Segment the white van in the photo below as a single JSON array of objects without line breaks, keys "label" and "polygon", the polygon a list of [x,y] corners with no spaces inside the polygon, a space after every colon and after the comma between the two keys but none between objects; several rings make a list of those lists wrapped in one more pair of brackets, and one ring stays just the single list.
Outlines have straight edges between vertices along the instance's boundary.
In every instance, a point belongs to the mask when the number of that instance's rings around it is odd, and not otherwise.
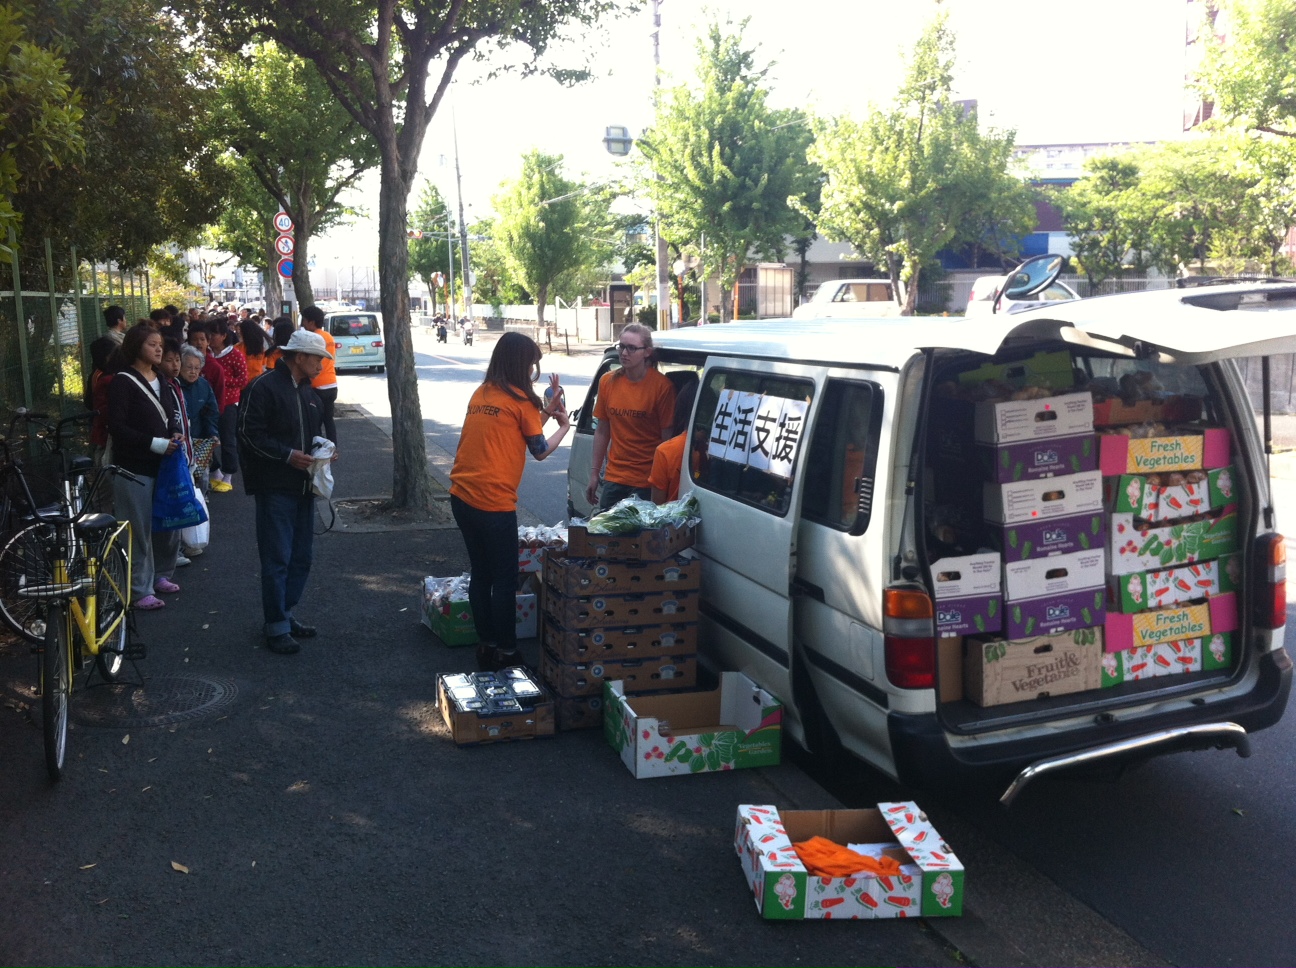
[{"label": "white van", "polygon": [[[1296,351],[1296,286],[1257,285],[1137,293],[1069,302],[987,319],[972,329],[956,319],[752,322],[655,334],[655,359],[664,372],[691,371],[701,378],[681,480],[691,481],[702,512],[696,551],[704,558],[701,645],[704,659],[718,670],[740,670],[785,702],[792,737],[816,754],[846,750],[910,786],[947,787],[972,777],[1011,781],[1007,801],[1033,776],[1090,762],[1120,763],[1184,749],[1232,748],[1248,756],[1248,734],[1278,722],[1288,701],[1292,664],[1282,645],[1286,608],[1284,540],[1276,531],[1264,445],[1234,358]],[[1188,624],[1157,632],[1165,610],[1150,614],[1132,588],[1154,597],[1177,562],[1203,562],[1211,549],[1216,586],[1180,602]],[[1154,482],[1165,512],[1151,511],[1131,475],[1101,474],[1147,450],[1167,468],[1192,466],[1175,455],[1183,445],[1213,449],[1212,470],[1168,471]],[[598,377],[577,416],[568,480],[571,510],[584,514]],[[1043,551],[1027,548],[1021,537],[1072,501],[1092,533],[1051,548],[1061,526],[1034,533]],[[1205,516],[1177,519],[1172,498],[1188,485],[1211,492]],[[1008,442],[1022,433],[1044,473],[1019,469]],[[1014,678],[994,661],[1023,657],[1032,670]],[[972,598],[961,598],[938,592],[949,577]],[[1116,519],[1121,500],[1134,502],[1136,512]],[[1011,558],[1031,573],[1004,575]],[[618,363],[609,353],[598,376]]]}]

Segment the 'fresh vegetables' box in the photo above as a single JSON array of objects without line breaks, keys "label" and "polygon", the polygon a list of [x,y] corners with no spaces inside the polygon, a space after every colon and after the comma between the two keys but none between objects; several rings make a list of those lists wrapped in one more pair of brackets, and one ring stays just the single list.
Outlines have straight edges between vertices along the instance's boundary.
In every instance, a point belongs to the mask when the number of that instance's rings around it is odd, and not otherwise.
[{"label": "'fresh vegetables' box", "polygon": [[1233,554],[1216,559],[1112,578],[1112,602],[1120,612],[1129,614],[1178,604],[1238,590],[1241,579],[1241,561],[1239,555]]},{"label": "'fresh vegetables' box", "polygon": [[1070,593],[1104,586],[1106,577],[1105,549],[1099,548],[1048,557],[1008,563],[1004,568],[1004,592],[1007,603],[1046,596],[1055,597]]},{"label": "'fresh vegetables' box", "polygon": [[[782,811],[770,805],[740,805],[737,810],[734,845],[760,915],[766,919],[875,919],[908,917],[961,916],[964,892],[964,867],[925,815],[914,802],[879,803],[876,809],[805,811]],[[900,863],[899,875],[863,873],[848,877],[821,877],[808,873],[792,845],[820,835],[838,844],[867,846]]]},{"label": "'fresh vegetables' box", "polygon": [[1112,513],[1109,528],[1110,552],[1110,570],[1113,575],[1124,575],[1219,557],[1238,550],[1237,513],[1228,513],[1216,518],[1207,518],[1175,524],[1163,524],[1137,528],[1132,513]]},{"label": "'fresh vegetables' box", "polygon": [[986,479],[1001,483],[1071,474],[1097,469],[1097,449],[1094,434],[1087,433],[1076,436],[980,447],[979,459]]},{"label": "'fresh vegetables' box", "polygon": [[1237,500],[1233,467],[1226,467],[1205,471],[1150,475],[1124,475],[1105,479],[1106,504],[1114,512],[1131,514],[1136,518],[1152,523],[1164,523],[1221,509]]},{"label": "'fresh vegetables' box", "polygon": [[1047,633],[1054,633],[1092,627],[1103,623],[1106,616],[1106,588],[1098,587],[1022,600],[1005,604],[1003,630],[1006,637],[1015,640]]},{"label": "'fresh vegetables' box", "polygon": [[1118,652],[1133,648],[1158,645],[1168,642],[1198,638],[1218,633],[1235,631],[1238,626],[1236,593],[1225,593],[1212,598],[1206,603],[1164,608],[1135,614],[1109,613],[1106,619],[1106,649],[1111,652]]},{"label": "'fresh vegetables' box", "polygon": [[983,486],[983,512],[986,521],[999,524],[1016,524],[1034,520],[1052,519],[1102,511],[1102,476],[1097,470],[1078,474],[1001,484],[987,483]]},{"label": "'fresh vegetables' box", "polygon": [[1145,679],[1190,672],[1228,668],[1232,659],[1232,633],[1217,633],[1207,637],[1104,653],[1102,660],[1102,684],[1104,688]]},{"label": "'fresh vegetables' box", "polygon": [[667,695],[626,697],[623,683],[613,680],[604,683],[604,735],[636,778],[691,774],[778,765],[781,753],[782,705],[740,672],[723,672],[718,690]]},{"label": "'fresh vegetables' box", "polygon": [[1087,391],[1032,399],[997,402],[987,401],[976,405],[974,420],[974,434],[977,442],[987,444],[1001,444],[1072,436],[1091,433],[1093,429],[1092,395]]},{"label": "'fresh vegetables' box", "polygon": [[1104,634],[1100,626],[1058,634],[1006,641],[999,639],[969,639],[964,660],[964,690],[966,698],[982,706],[991,706],[1100,688],[1101,662]]},{"label": "'fresh vegetables' box", "polygon": [[1002,555],[1005,563],[1046,557],[1106,546],[1106,514],[1091,513],[1059,518],[1031,521],[1004,526],[999,530]]},{"label": "'fresh vegetables' box", "polygon": [[1205,428],[1173,436],[1135,438],[1121,434],[1104,434],[1099,437],[1099,467],[1104,475],[1146,474],[1219,468],[1227,466],[1230,460],[1230,435],[1226,428]]}]

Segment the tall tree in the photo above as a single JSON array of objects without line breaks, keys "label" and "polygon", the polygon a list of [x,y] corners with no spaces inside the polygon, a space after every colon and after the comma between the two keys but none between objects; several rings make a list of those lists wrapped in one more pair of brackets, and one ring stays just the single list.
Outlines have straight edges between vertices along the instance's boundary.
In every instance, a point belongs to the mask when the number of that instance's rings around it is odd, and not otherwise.
[{"label": "tall tree", "polygon": [[79,124],[82,114],[62,58],[32,41],[19,9],[7,4],[0,4],[0,127],[6,132],[0,150],[0,262],[12,252],[7,245],[9,228],[17,229],[20,218],[13,205],[13,197],[21,187],[40,189],[47,171],[79,156],[83,143]]},{"label": "tall tree", "polygon": [[[956,42],[943,13],[930,22],[911,53],[904,82],[888,109],[872,108],[863,121],[841,118],[817,122],[810,157],[826,171],[818,214],[819,230],[830,239],[848,242],[865,258],[886,269],[903,314],[914,313],[923,269],[934,262],[939,251],[960,241],[973,241],[966,233],[984,233],[986,211],[1020,205],[1018,198],[1028,190],[1007,172],[1013,133],[980,132],[975,112],[967,112],[953,100],[951,90]],[[1029,229],[1032,219],[1015,223]]]},{"label": "tall tree", "polygon": [[427,508],[432,496],[410,330],[408,282],[407,206],[425,133],[460,63],[466,58],[485,59],[494,51],[508,51],[509,59],[497,61],[531,73],[545,73],[565,83],[585,79],[588,72],[548,65],[541,59],[569,25],[588,25],[622,5],[624,0],[470,0],[383,0],[362,4],[346,0],[176,0],[178,9],[198,16],[207,36],[223,48],[236,51],[258,36],[269,38],[313,63],[345,110],[376,140],[381,154],[379,212],[380,295],[389,373],[387,383],[393,422],[393,506]]},{"label": "tall tree", "polygon": [[[422,237],[412,239],[409,244],[409,267],[426,285],[430,293],[435,293],[441,287],[435,286],[434,275],[439,273],[447,280],[444,291],[448,294],[449,279],[453,274],[450,260],[452,247],[458,244],[457,236],[452,240],[446,239],[453,221],[448,219],[449,209],[438,188],[430,182],[425,185],[411,219],[412,228],[424,233]],[[462,265],[462,258],[456,258],[456,264]]]},{"label": "tall tree", "polygon": [[530,295],[520,282],[503,248],[495,239],[495,218],[485,218],[470,226],[472,235],[481,241],[475,242],[472,251],[472,269],[476,277],[473,292],[475,301],[486,303],[497,309],[505,305],[522,304],[530,301]]},{"label": "tall tree", "polygon": [[534,296],[539,324],[543,327],[547,304],[554,295],[571,295],[560,287],[581,277],[582,271],[608,262],[612,245],[602,238],[608,234],[608,199],[595,189],[564,177],[559,170],[563,158],[532,151],[524,155],[521,176],[493,200],[497,215],[493,236],[524,286]]},{"label": "tall tree", "polygon": [[280,205],[267,191],[243,157],[234,152],[229,152],[220,160],[231,175],[231,185],[227,201],[214,225],[209,227],[205,241],[209,248],[232,255],[240,265],[260,271],[263,276],[267,311],[277,315],[282,301],[282,279],[276,270],[280,256],[274,245],[277,234],[272,227],[272,220]]},{"label": "tall tree", "polygon": [[1150,253],[1149,225],[1137,202],[1136,195],[1140,174],[1135,154],[1098,155],[1085,161],[1083,177],[1055,195],[1072,244],[1073,256],[1096,294],[1107,279],[1120,277],[1127,265],[1145,261]]},{"label": "tall tree", "polygon": [[681,245],[705,237],[709,263],[717,269],[722,287],[722,319],[732,317],[730,294],[743,268],[752,256],[781,260],[786,249],[786,238],[802,229],[804,218],[789,206],[788,197],[807,193],[815,171],[806,163],[804,114],[769,108],[766,79],[770,66],[756,67],[755,52],[742,46],[746,19],[739,24],[712,22],[697,44],[696,84],[678,86],[661,97],[653,124],[640,143],[653,171],[645,186],[671,239]]},{"label": "tall tree", "polygon": [[23,216],[23,235],[29,239],[51,238],[57,255],[75,244],[81,257],[116,261],[126,267],[144,267],[154,246],[165,243],[190,244],[214,217],[222,202],[227,180],[216,160],[224,148],[204,135],[203,120],[211,114],[212,80],[201,50],[193,50],[179,24],[150,0],[26,0],[24,18],[33,39],[43,47],[60,49],[73,87],[78,92],[85,151],[76,161],[48,174],[41,184],[27,183],[13,203]]},{"label": "tall tree", "polygon": [[[1292,68],[1293,46],[1296,42],[1296,5],[1289,0],[1225,0],[1217,5],[1228,26],[1226,43],[1209,43],[1196,84],[1204,95],[1214,101],[1218,115],[1241,122],[1248,128],[1286,137],[1296,137],[1296,75]],[[1209,28],[1202,36],[1214,33]]]},{"label": "tall tree", "polygon": [[[294,219],[293,287],[300,306],[311,306],[315,302],[309,274],[309,241],[314,235],[342,221],[347,212],[339,197],[380,160],[377,144],[333,96],[313,64],[271,42],[257,44],[227,61],[219,89],[220,118],[234,122],[226,137],[271,198]],[[268,244],[273,243],[275,233],[266,221],[258,225]]]}]

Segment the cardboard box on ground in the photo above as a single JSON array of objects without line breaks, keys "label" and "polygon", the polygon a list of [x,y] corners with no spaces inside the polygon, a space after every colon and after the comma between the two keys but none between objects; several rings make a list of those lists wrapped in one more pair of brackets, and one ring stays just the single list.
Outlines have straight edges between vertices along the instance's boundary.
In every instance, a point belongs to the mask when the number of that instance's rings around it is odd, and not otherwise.
[{"label": "cardboard box on ground", "polygon": [[[868,919],[962,915],[964,888],[964,866],[914,802],[879,803],[876,809],[808,811],[781,811],[770,805],[739,805],[737,812],[734,846],[760,916],[767,919]],[[901,863],[899,875],[864,873],[846,877],[822,877],[809,874],[792,845],[819,835],[844,846],[858,844]]]},{"label": "cardboard box on ground", "polygon": [[627,696],[623,682],[614,680],[604,683],[604,735],[636,778],[715,772],[743,768],[778,765],[781,756],[782,704],[739,672],[723,672],[716,690],[656,696]]},{"label": "cardboard box on ground", "polygon": [[[437,597],[435,589],[447,580],[426,576],[423,580],[420,601],[420,622],[438,637],[444,645],[455,647],[475,644],[478,640],[473,618],[472,608],[466,597],[444,600]],[[532,591],[519,591],[515,597],[515,633],[518,638],[531,638],[537,636],[539,612],[536,593]]]},{"label": "cardboard box on ground", "polygon": [[555,711],[553,698],[529,672],[519,667],[492,673],[441,674],[437,677],[436,686],[438,707],[456,745],[478,745],[554,735]]}]

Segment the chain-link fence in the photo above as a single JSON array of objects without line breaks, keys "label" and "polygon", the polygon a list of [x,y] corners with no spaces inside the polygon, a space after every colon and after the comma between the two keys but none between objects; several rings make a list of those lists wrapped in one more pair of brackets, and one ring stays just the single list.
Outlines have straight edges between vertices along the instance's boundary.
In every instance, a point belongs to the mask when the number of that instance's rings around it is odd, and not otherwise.
[{"label": "chain-link fence", "polygon": [[85,398],[85,382],[90,375],[89,344],[105,332],[102,309],[113,304],[122,306],[129,322],[148,315],[150,307],[148,275],[78,260],[75,250],[58,254],[48,242],[19,248],[12,234],[9,241],[14,256],[9,264],[0,264],[0,407],[9,412],[21,406],[53,414],[71,414],[81,409]]}]

